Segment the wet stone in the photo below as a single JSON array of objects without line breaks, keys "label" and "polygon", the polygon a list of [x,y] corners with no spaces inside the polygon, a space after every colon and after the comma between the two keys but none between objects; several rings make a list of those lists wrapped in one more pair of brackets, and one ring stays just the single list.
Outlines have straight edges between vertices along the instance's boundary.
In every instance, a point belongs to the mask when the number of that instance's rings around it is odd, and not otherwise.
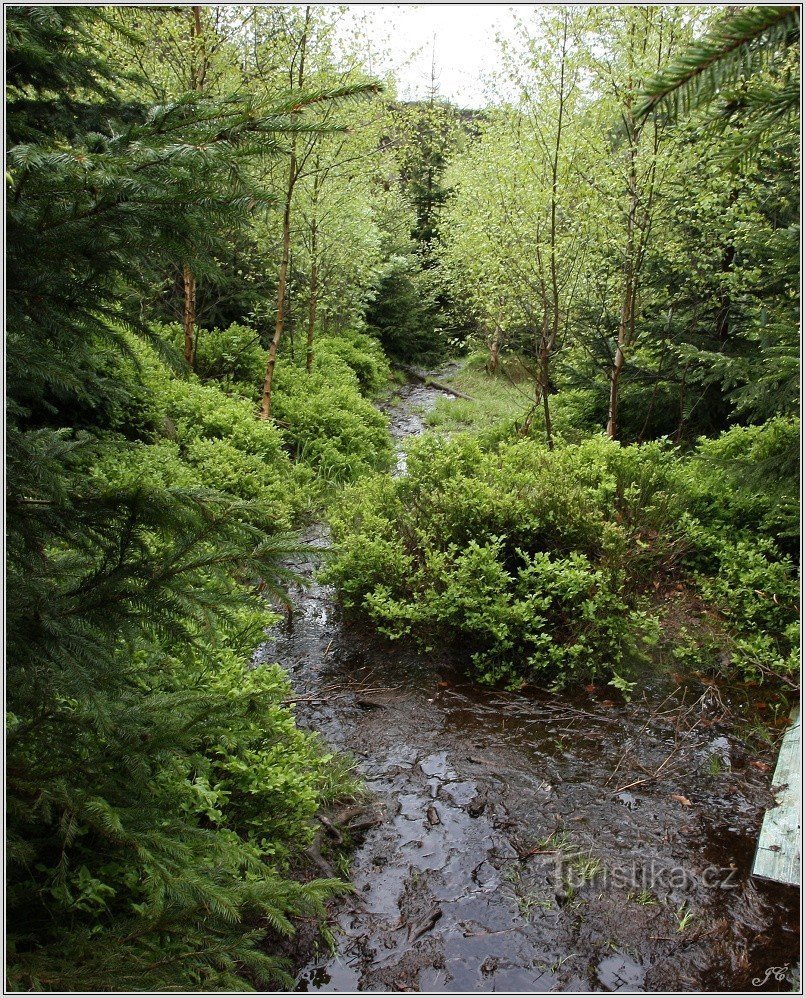
[{"label": "wet stone", "polygon": [[448,765],[446,752],[440,752],[420,760],[419,766],[424,775],[428,777],[437,777],[442,781],[448,781],[457,779],[456,775],[452,768]]},{"label": "wet stone", "polygon": [[444,784],[439,788],[439,798],[446,799],[457,806],[464,806],[468,804],[475,798],[478,793],[478,786],[475,782],[469,781],[458,781],[450,783]]}]

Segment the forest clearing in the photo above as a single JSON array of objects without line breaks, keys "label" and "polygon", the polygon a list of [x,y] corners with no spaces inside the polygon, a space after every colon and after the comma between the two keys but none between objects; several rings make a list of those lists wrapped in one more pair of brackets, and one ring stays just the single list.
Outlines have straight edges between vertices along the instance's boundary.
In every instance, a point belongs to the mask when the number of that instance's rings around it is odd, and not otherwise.
[{"label": "forest clearing", "polygon": [[6,984],[8,991],[737,992],[800,990],[800,836],[773,838],[799,815],[800,563],[800,5],[512,5],[455,6],[484,41],[483,74],[441,91],[437,36],[415,60],[406,31],[438,23],[437,6],[359,4],[15,6],[6,7],[6,566]]}]

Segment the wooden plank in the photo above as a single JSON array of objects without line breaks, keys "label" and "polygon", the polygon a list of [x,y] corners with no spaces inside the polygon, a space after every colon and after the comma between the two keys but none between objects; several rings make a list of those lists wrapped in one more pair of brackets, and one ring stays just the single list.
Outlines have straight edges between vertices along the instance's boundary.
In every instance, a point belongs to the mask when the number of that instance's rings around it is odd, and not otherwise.
[{"label": "wooden plank", "polygon": [[767,810],[762,825],[752,875],[787,884],[800,885],[801,771],[801,728],[800,709],[796,708],[792,715],[792,722],[784,735],[773,779],[773,786],[782,788],[775,794],[778,805]]}]

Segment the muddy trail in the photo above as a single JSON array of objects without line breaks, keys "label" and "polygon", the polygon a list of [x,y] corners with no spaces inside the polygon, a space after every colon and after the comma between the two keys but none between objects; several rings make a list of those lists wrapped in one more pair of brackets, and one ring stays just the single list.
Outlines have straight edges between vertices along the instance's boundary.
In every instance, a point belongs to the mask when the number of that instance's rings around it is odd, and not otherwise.
[{"label": "muddy trail", "polygon": [[[750,871],[763,809],[771,802],[769,766],[775,761],[731,732],[745,705],[741,692],[729,694],[695,680],[671,686],[659,680],[628,704],[610,687],[588,688],[576,697],[484,690],[463,679],[459,660],[420,653],[341,619],[333,591],[315,580],[316,558],[300,557],[294,566],[305,581],[293,589],[294,616],[260,651],[260,659],[283,662],[297,690],[299,723],[320,732],[334,749],[352,754],[369,793],[372,823],[354,854],[350,874],[357,891],[333,906],[336,953],[321,955],[299,971],[298,991],[790,991],[799,950],[798,891],[751,878]],[[420,410],[431,408],[443,392],[409,383],[386,406],[396,441],[423,431]],[[327,546],[327,530],[320,524],[306,533],[312,546]]]}]

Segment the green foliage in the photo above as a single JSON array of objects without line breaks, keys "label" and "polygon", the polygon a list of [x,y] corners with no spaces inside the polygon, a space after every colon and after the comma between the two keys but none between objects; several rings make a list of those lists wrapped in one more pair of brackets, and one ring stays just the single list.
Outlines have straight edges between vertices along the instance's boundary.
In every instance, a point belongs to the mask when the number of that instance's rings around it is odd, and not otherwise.
[{"label": "green foliage", "polygon": [[249,402],[234,396],[228,398],[213,386],[178,380],[171,383],[167,392],[168,417],[176,427],[175,436],[184,459],[195,468],[206,485],[243,499],[258,501],[265,510],[264,526],[269,529],[288,529],[304,504],[304,497],[299,491],[305,475],[293,467],[283,447],[284,438],[272,423],[257,420]]},{"label": "green foliage", "polygon": [[326,372],[346,364],[356,377],[362,393],[370,397],[376,395],[389,385],[391,374],[389,363],[378,341],[372,337],[355,331],[321,337],[316,344],[316,363],[318,368]]},{"label": "green foliage", "polygon": [[296,917],[322,916],[324,899],[343,886],[331,881],[298,882],[291,875],[324,792],[335,793],[328,761],[318,744],[298,731],[284,702],[289,688],[276,666],[250,670],[252,652],[271,620],[258,587],[276,591],[287,543],[279,533],[299,509],[298,487],[278,429],[255,421],[249,403],[171,373],[157,354],[132,338],[132,329],[161,346],[142,321],[141,302],[177,259],[214,269],[212,233],[263,201],[240,170],[244,139],[262,136],[252,151],[270,152],[292,109],[275,108],[270,121],[255,103],[202,101],[195,95],[153,108],[119,100],[99,39],[111,25],[107,10],[76,7],[18,7],[8,17],[8,388],[7,823],[8,983],[13,990],[232,990],[289,982],[278,959],[266,951],[266,929],[288,935]]},{"label": "green foliage", "polygon": [[[214,381],[225,388],[240,392],[251,398],[256,398],[264,374],[266,358],[266,351],[261,342],[259,334],[252,328],[238,324],[233,324],[225,329],[200,329],[197,335],[194,370],[201,381]],[[180,326],[173,326],[171,330],[171,341],[177,349],[181,347],[183,334]]]},{"label": "green foliage", "polygon": [[435,88],[428,102],[411,102],[394,109],[394,125],[399,148],[400,180],[403,191],[414,208],[416,220],[411,234],[426,255],[432,251],[433,245],[439,238],[440,215],[449,193],[445,178],[448,157],[457,143],[461,126],[460,112],[447,102],[437,99]]},{"label": "green foliage", "polygon": [[[287,679],[279,666],[252,662],[272,615],[264,597],[280,597],[291,528],[334,483],[351,483],[332,513],[336,554],[329,571],[349,612],[368,614],[388,635],[455,647],[482,682],[566,684],[598,674],[629,695],[643,657],[659,637],[655,612],[667,582],[698,596],[709,612],[709,637],[680,641],[676,656],[695,665],[721,660],[757,679],[794,669],[797,646],[798,238],[797,142],[791,126],[795,7],[732,14],[729,41],[753,75],[727,93],[726,128],[715,140],[647,118],[628,153],[608,125],[635,101],[635,84],[689,19],[650,7],[553,19],[587,88],[582,102],[559,100],[572,143],[561,142],[557,102],[531,83],[557,79],[554,45],[524,47],[524,114],[503,114],[473,172],[457,167],[465,201],[448,199],[444,168],[457,140],[457,114],[435,101],[398,115],[400,190],[393,191],[381,125],[361,136],[358,111],[349,138],[326,111],[330,101],[375,90],[357,73],[335,74],[329,19],[314,20],[310,65],[316,87],[287,92],[288,71],[301,52],[283,26],[300,26],[300,11],[250,9],[260,87],[242,72],[238,21],[204,16],[204,40],[185,45],[188,10],[116,11],[75,5],[9,8],[7,16],[7,473],[7,819],[8,985],[15,990],[230,990],[291,984],[266,933],[289,935],[298,918],[320,918],[337,881],[298,880],[318,807],[356,790],[347,768],[293,722]],[[411,446],[406,476],[390,479],[389,427],[370,400],[390,379],[381,346],[402,359],[433,359],[444,347],[445,280],[432,247],[453,241],[462,259],[460,297],[491,327],[512,336],[500,370],[505,378],[550,314],[563,319],[556,360],[543,385],[556,411],[558,448],[547,452],[529,432],[536,399],[533,373],[488,399],[487,387],[504,385],[470,365],[461,386],[482,399],[441,407],[434,421],[478,436],[426,437]],[[271,422],[255,418],[264,365],[278,218],[265,212],[285,195],[291,134],[305,171],[295,193],[288,318],[307,312],[317,335],[311,373],[280,347]],[[685,455],[666,442],[622,447],[596,436],[625,300],[632,309],[622,403],[629,438],[713,436]],[[177,278],[187,266],[199,282],[196,373],[185,370],[179,329],[149,323],[177,315]],[[710,35],[712,70],[686,67],[715,91],[736,69],[719,49],[720,25]],[[759,146],[726,176],[709,154],[749,138]],[[556,149],[548,171],[524,145],[513,177],[510,144],[529,125],[536,150]],[[211,42],[208,86],[196,74],[206,41]],[[145,26],[178,57],[168,67]],[[323,330],[354,327],[364,311],[370,335]]]},{"label": "green foliage", "polygon": [[[677,114],[687,114],[690,109],[707,103],[726,88],[726,84],[758,72],[783,49],[798,42],[800,30],[800,9],[798,5],[751,7],[731,11],[717,22],[704,37],[694,42],[646,85],[643,100],[637,105],[636,114],[645,115],[657,107],[670,108]],[[797,85],[793,82],[784,105],[777,108],[777,114],[791,112],[797,108],[799,98]]]},{"label": "green foliage", "polygon": [[759,427],[735,428],[715,440],[701,442],[694,456],[678,469],[678,486],[686,512],[681,519],[688,545],[685,567],[702,598],[722,616],[726,632],[722,659],[756,679],[797,670],[799,641],[799,577],[791,556],[799,524],[799,421],[778,419]]},{"label": "green foliage", "polygon": [[[110,486],[132,487],[150,481],[160,487],[182,484],[213,489],[234,498],[249,501],[249,515],[252,522],[269,532],[288,530],[311,503],[310,486],[313,476],[307,468],[293,464],[286,450],[283,433],[272,423],[256,419],[253,404],[238,395],[225,395],[216,379],[203,385],[191,374],[180,375],[170,369],[149,346],[128,340],[136,365],[125,365],[121,373],[138,395],[149,401],[148,417],[139,421],[151,429],[133,447],[121,448],[117,435],[107,437],[107,448],[89,471],[97,479],[103,477]],[[238,330],[236,335],[245,338],[246,330]]]},{"label": "green foliage", "polygon": [[[337,346],[331,353],[327,364],[317,365],[309,374],[303,366],[288,361],[278,364],[273,395],[273,412],[285,435],[295,458],[312,469],[323,482],[336,483],[353,481],[373,470],[385,470],[391,465],[392,453],[387,420],[362,393],[359,378]],[[354,351],[350,359],[371,380],[381,369],[375,356]]]},{"label": "green foliage", "polygon": [[[171,379],[166,387],[157,380],[166,376],[164,369],[152,379],[151,395],[166,399],[164,416],[168,419],[172,437],[180,444],[183,458],[196,469],[207,484],[245,499],[259,500],[271,513],[267,526],[285,530],[313,497],[308,487],[314,477],[329,482],[351,481],[369,472],[390,466],[391,452],[386,420],[365,396],[374,396],[389,383],[390,367],[378,343],[370,336],[354,331],[317,339],[314,369],[310,374],[299,364],[284,355],[278,364],[273,398],[276,422],[255,420],[255,401],[262,383],[266,354],[251,328],[235,325],[226,330],[201,331],[197,356],[197,372],[202,381]],[[169,327],[160,331],[174,347],[181,343],[181,328]],[[223,394],[222,387],[234,393],[229,397]]]},{"label": "green foliage", "polygon": [[279,550],[248,525],[251,516],[231,501],[197,489],[167,490],[147,481],[127,490],[121,480],[112,487],[86,485],[72,496],[75,506],[43,554],[16,552],[9,569],[15,595],[9,602],[9,671],[17,687],[9,702],[8,788],[10,852],[9,905],[14,914],[10,976],[14,988],[104,989],[133,982],[144,960],[155,972],[138,980],[138,987],[232,986],[244,969],[264,980],[275,979],[280,967],[253,948],[258,936],[240,928],[268,922],[290,932],[290,916],[321,910],[321,897],[336,885],[314,884],[309,890],[283,878],[284,864],[306,840],[310,818],[318,805],[317,775],[324,763],[315,744],[298,732],[281,702],[289,687],[278,670],[267,667],[249,673],[249,656],[270,619],[245,581],[274,576]]},{"label": "green foliage", "polygon": [[534,680],[562,684],[583,675],[607,674],[638,661],[643,646],[655,640],[655,626],[642,597],[654,571],[670,554],[667,546],[647,542],[668,519],[665,485],[670,463],[660,448],[624,449],[600,439],[550,452],[528,440],[487,453],[470,437],[456,437],[447,442],[431,435],[409,448],[407,476],[394,481],[374,479],[349,491],[333,516],[336,554],[326,573],[337,584],[347,610],[365,612],[391,637],[410,635],[427,644],[460,641],[472,663],[474,674],[483,682]]},{"label": "green foliage", "polygon": [[[787,552],[797,507],[797,474],[791,472],[798,425],[781,419],[762,427],[736,428],[714,441],[704,440],[694,454],[684,459],[666,444],[621,447],[598,437],[548,451],[531,439],[503,442],[491,435],[422,438],[409,448],[407,475],[397,480],[371,479],[348,491],[332,515],[336,554],[325,574],[336,583],[347,611],[367,615],[390,638],[412,637],[426,647],[453,646],[481,682],[569,684],[594,675],[609,676],[625,690],[659,635],[655,613],[664,611],[663,594],[672,583],[694,592],[711,610],[713,624],[684,655],[720,661],[756,677],[792,670],[797,646],[797,574]],[[777,468],[778,490],[766,488],[765,460]]]},{"label": "green foliage", "polygon": [[799,498],[800,420],[780,417],[759,426],[735,427],[712,440],[702,439],[691,461],[682,467],[679,482],[685,493],[687,506],[698,519],[714,526],[718,525],[728,531],[738,531],[775,541],[783,551],[789,550],[791,541],[799,536],[800,503]]},{"label": "green foliage", "polygon": [[445,350],[436,300],[427,272],[419,271],[417,257],[409,254],[394,256],[390,259],[379,279],[375,295],[366,312],[366,322],[369,332],[378,339],[387,354],[404,361],[430,362],[441,356]]}]

